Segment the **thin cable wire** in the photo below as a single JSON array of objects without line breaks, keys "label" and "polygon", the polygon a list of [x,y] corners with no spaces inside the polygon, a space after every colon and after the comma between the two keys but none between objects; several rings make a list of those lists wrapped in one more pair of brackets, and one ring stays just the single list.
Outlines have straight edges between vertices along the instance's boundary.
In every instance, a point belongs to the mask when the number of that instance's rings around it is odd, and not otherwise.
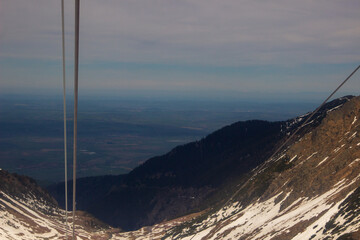
[{"label": "thin cable wire", "polygon": [[75,0],[75,42],[74,65],[74,128],[73,157],[73,240],[75,240],[75,222],[76,200],[76,165],[77,145],[77,123],[78,101],[78,71],[79,49],[79,22],[80,4],[80,0]]},{"label": "thin cable wire", "polygon": [[[342,86],[359,70],[360,66],[360,64],[340,85],[327,97],[319,107],[315,110],[297,130],[293,132],[281,146],[265,161],[265,163],[272,159],[275,155],[279,153],[282,149],[296,134],[299,130],[303,128],[314,115],[323,107],[326,103]],[[222,206],[220,209],[224,208],[246,185],[250,182],[251,178],[250,178],[243,184],[242,185]],[[260,171],[265,167],[265,164],[264,164],[257,170]],[[194,233],[196,234],[189,239],[191,240],[195,237],[197,233]]]},{"label": "thin cable wire", "polygon": [[334,94],[350,79],[357,71],[360,67],[360,65],[341,83],[330,95],[329,95],[317,109],[313,112],[299,128],[292,134],[269,158],[269,160],[275,156],[295,135],[300,129],[304,127],[313,116],[319,111]]},{"label": "thin cable wire", "polygon": [[64,129],[64,157],[65,179],[65,216],[66,232],[65,230],[66,239],[68,239],[68,196],[67,181],[68,183],[67,176],[68,176],[67,169],[67,130],[66,103],[66,79],[65,58],[65,37],[64,16],[64,0],[61,0],[61,8],[62,30],[62,59],[63,81],[63,107]]}]

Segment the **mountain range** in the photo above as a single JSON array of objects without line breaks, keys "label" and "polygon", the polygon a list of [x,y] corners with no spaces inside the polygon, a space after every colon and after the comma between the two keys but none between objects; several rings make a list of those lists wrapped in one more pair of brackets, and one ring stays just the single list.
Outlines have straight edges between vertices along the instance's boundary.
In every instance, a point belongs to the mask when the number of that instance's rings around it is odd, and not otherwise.
[{"label": "mountain range", "polygon": [[[77,208],[89,213],[83,218],[93,223],[81,228],[88,238],[95,236],[105,239],[297,239],[360,239],[360,218],[359,214],[360,194],[359,184],[360,178],[360,140],[358,136],[360,111],[360,97],[347,96],[335,100],[325,105],[295,136],[276,156],[271,155],[303,123],[310,113],[286,121],[272,122],[254,120],[234,123],[219,130],[198,141],[176,147],[167,154],[150,159],[126,175],[83,178],[77,181]],[[2,215],[15,210],[19,213],[8,220],[8,228],[4,228],[5,222],[0,226],[1,234],[9,233],[14,220],[21,217],[22,213],[9,207],[21,204],[21,209],[27,207],[42,216],[54,219],[60,224],[64,211],[60,209],[53,197],[63,206],[63,183],[51,186],[47,189],[52,196],[38,186],[29,178],[14,175],[14,179],[27,179],[28,185],[18,180],[8,186],[0,185],[1,196],[0,203]],[[52,209],[44,212],[38,205]],[[9,179],[13,175],[1,170]],[[64,230],[55,233],[63,237]],[[56,226],[46,226],[51,230]],[[17,229],[29,229],[23,226]]]}]

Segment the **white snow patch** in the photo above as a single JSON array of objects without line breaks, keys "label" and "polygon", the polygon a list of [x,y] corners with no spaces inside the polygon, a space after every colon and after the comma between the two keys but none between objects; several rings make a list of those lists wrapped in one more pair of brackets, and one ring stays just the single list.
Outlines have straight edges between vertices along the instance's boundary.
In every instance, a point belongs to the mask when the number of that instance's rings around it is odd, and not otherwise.
[{"label": "white snow patch", "polygon": [[353,121],[351,125],[352,125],[357,121],[357,117],[355,116]]},{"label": "white snow patch", "polygon": [[[12,197],[0,191],[0,239],[11,239],[15,240],[20,239],[24,240],[43,239],[65,239],[66,227],[64,223],[64,217],[65,211],[48,206],[41,199],[37,199],[32,193],[26,194],[23,199]],[[100,231],[88,233],[83,226],[76,224],[76,231],[77,239],[96,239],[101,238],[100,234],[107,235]],[[38,209],[46,210],[52,215],[44,214]],[[71,222],[72,217],[69,215],[69,222]]]},{"label": "white snow patch", "polygon": [[327,110],[327,114],[328,113],[337,109],[341,107],[343,104],[340,105],[335,107],[331,109]]},{"label": "white snow patch", "polygon": [[[325,227],[325,225],[338,210],[340,205],[346,197],[334,204],[331,199],[343,190],[355,183],[353,180],[349,183],[344,179],[333,186],[333,188],[323,194],[310,199],[308,198],[301,198],[295,201],[285,209],[280,210],[282,204],[290,194],[289,192],[281,202],[275,203],[276,198],[280,196],[281,193],[265,201],[261,202],[259,200],[243,209],[234,215],[226,219],[226,222],[219,223],[205,229],[194,235],[188,237],[183,239],[207,239],[211,240],[220,239],[235,240],[242,236],[246,235],[247,239],[262,240],[276,239],[276,236],[289,232],[292,227],[301,222],[305,223],[310,220],[314,222],[306,227],[305,231],[295,236],[294,240],[309,239],[313,234],[318,234],[320,240],[324,231],[317,231]],[[203,221],[203,226],[207,224]],[[211,232],[216,229],[216,233]]]},{"label": "white snow patch", "polygon": [[288,180],[286,181],[285,181],[283,185],[282,185],[280,189],[281,189],[290,181]]},{"label": "white snow patch", "polygon": [[343,179],[335,184],[334,187],[336,187],[344,185],[346,181],[345,177],[344,179]]},{"label": "white snow patch", "polygon": [[[304,127],[308,125],[309,125],[315,121],[313,120],[311,121],[310,121],[301,127]],[[311,133],[311,132],[310,131],[310,133]]]},{"label": "white snow patch", "polygon": [[360,158],[358,158],[356,159],[349,164],[349,166],[351,166],[357,162],[359,162],[360,160]]},{"label": "white snow patch", "polygon": [[345,146],[345,144],[340,145],[342,146],[335,148],[337,149],[332,150],[335,152],[333,153],[337,153],[341,148]]},{"label": "white snow patch", "polygon": [[357,132],[355,132],[355,133],[351,135],[348,139],[349,140],[350,140],[356,136]]},{"label": "white snow patch", "polygon": [[287,155],[285,154],[282,155],[278,158],[274,161],[278,161]]},{"label": "white snow patch", "polygon": [[311,154],[306,160],[308,160],[316,154],[319,152],[315,152]]},{"label": "white snow patch", "polygon": [[308,116],[313,112],[310,112],[306,113],[302,115],[298,116],[301,118],[303,118]]},{"label": "white snow patch", "polygon": [[291,162],[298,156],[296,155],[292,158],[291,158],[289,162]]},{"label": "white snow patch", "polygon": [[316,167],[317,167],[326,161],[329,157],[328,156],[324,158]]},{"label": "white snow patch", "polygon": [[355,191],[353,190],[341,201],[337,202],[337,203],[332,205],[326,212],[324,215],[323,215],[313,223],[307,227],[304,231],[296,235],[292,240],[298,240],[309,239],[312,237],[312,239],[323,239],[322,237],[322,233],[318,231],[320,230],[318,229],[324,228],[326,224],[331,218],[333,216],[338,212],[340,204],[349,196]]}]

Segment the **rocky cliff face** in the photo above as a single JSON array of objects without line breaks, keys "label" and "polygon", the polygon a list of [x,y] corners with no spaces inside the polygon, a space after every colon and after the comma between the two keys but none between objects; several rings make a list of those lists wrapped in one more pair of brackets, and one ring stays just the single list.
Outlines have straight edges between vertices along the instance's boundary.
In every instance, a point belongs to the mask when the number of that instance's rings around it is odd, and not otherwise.
[{"label": "rocky cliff face", "polygon": [[236,195],[226,206],[219,209],[213,209],[201,217],[170,231],[166,239],[173,237],[183,239],[274,239],[279,240],[294,239],[359,239],[360,225],[359,207],[360,203],[359,193],[360,189],[360,121],[360,100],[358,96],[337,109],[328,110],[327,115],[318,126],[304,135],[299,135],[296,141],[291,144],[277,156],[255,169],[246,183],[238,186],[240,190]]}]

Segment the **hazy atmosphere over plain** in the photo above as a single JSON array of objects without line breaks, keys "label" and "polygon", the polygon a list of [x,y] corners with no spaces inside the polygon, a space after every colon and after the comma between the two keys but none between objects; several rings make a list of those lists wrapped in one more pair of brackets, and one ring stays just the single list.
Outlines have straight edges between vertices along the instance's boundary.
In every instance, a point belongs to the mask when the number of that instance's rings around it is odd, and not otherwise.
[{"label": "hazy atmosphere over plain", "polygon": [[[360,0],[336,1],[332,0],[310,1],[247,1],[227,0],[223,1],[209,0],[186,1],[170,0],[105,0],[82,0],[81,4],[80,25],[80,93],[84,94],[99,91],[103,93],[158,93],[162,94],[173,93],[189,95],[247,96],[253,94],[294,96],[295,93],[307,97],[316,92],[329,92],[360,63]],[[0,0],[0,93],[36,93],[48,92],[61,93],[61,33],[60,0]],[[73,1],[65,0],[67,74],[69,88],[71,88],[73,56],[74,5]],[[351,92],[360,89],[359,74],[343,90]]]}]

